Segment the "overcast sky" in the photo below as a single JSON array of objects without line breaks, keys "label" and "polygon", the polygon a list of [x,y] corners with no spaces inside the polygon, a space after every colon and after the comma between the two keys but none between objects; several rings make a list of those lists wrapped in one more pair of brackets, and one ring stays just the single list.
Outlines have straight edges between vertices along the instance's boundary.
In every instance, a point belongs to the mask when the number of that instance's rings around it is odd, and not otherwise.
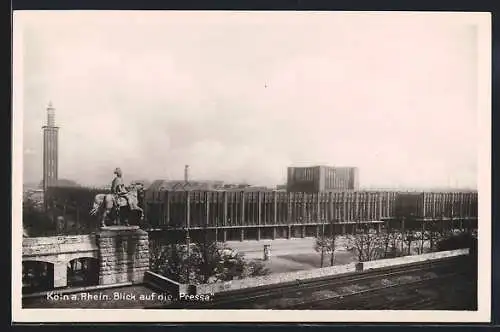
[{"label": "overcast sky", "polygon": [[443,186],[475,187],[477,178],[477,31],[474,26],[420,16],[387,14],[251,13],[214,13],[120,12],[37,12],[23,16],[23,48],[24,182],[40,181],[42,174],[42,126],[46,118],[45,109],[50,99],[56,109],[56,121],[60,128],[59,176],[82,184],[101,185],[112,181],[114,167],[121,167],[126,181],[136,179],[182,179],[184,164],[190,164],[192,178],[271,185],[285,182],[287,165],[320,164],[360,167],[360,185],[372,187],[414,187]]}]

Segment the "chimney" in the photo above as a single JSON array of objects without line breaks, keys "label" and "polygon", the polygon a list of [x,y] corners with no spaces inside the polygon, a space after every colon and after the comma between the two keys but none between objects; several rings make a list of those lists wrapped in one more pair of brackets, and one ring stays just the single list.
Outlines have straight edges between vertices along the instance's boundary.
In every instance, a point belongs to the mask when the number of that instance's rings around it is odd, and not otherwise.
[{"label": "chimney", "polygon": [[186,184],[189,182],[189,165],[185,165],[184,176],[184,180]]}]

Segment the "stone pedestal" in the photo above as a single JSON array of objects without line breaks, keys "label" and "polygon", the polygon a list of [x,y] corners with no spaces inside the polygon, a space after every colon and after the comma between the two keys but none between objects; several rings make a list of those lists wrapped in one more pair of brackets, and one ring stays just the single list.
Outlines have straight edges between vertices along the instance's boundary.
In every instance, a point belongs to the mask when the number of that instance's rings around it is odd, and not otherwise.
[{"label": "stone pedestal", "polygon": [[149,250],[148,233],[140,229],[136,226],[112,226],[101,228],[96,235],[97,244],[99,248],[99,260],[100,264],[99,277],[99,284],[104,285],[117,284],[127,282],[142,283],[145,273],[149,267]]}]

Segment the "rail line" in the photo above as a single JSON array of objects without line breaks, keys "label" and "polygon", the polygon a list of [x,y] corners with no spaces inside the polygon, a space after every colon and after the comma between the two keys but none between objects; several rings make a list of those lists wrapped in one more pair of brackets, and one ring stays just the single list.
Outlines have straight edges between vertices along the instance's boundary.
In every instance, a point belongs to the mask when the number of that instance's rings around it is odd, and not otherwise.
[{"label": "rail line", "polygon": [[248,308],[248,303],[254,303],[259,300],[269,300],[275,298],[281,298],[289,294],[296,294],[299,292],[313,292],[320,289],[328,289],[333,287],[362,282],[368,282],[383,278],[388,278],[418,273],[424,273],[433,270],[444,270],[445,273],[449,269],[453,270],[466,258],[462,257],[454,257],[433,261],[429,261],[407,264],[388,268],[368,270],[361,272],[354,272],[302,281],[292,282],[275,285],[265,286],[221,293],[216,296],[213,301],[201,303],[185,302],[177,302],[161,307],[164,308],[222,308],[229,308],[233,309],[242,308]]},{"label": "rail line", "polygon": [[447,274],[435,277],[431,277],[402,283],[379,287],[366,289],[348,294],[344,294],[326,298],[302,301],[293,305],[288,306],[287,309],[312,309],[316,306],[320,306],[324,305],[329,309],[351,310],[354,309],[359,310],[368,309],[372,310],[383,309],[387,310],[396,309],[401,309],[402,306],[410,306],[417,307],[423,304],[427,304],[434,300],[421,294],[415,295],[397,300],[392,300],[388,306],[387,301],[383,295],[392,294],[395,292],[403,290],[413,290],[420,285],[432,283],[440,284],[451,278],[464,274],[462,273],[447,273]]}]

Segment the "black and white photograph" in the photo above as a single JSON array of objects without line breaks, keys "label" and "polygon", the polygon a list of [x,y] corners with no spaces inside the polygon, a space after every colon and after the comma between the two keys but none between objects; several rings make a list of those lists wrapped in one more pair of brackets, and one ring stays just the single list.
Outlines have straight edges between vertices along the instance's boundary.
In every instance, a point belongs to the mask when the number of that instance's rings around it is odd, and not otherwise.
[{"label": "black and white photograph", "polygon": [[491,21],[489,13],[181,11],[57,11],[15,11],[13,27],[13,272],[12,311],[14,320],[36,322],[153,321],[392,322],[414,321],[479,322],[490,320],[491,208],[490,196],[491,96]]}]

